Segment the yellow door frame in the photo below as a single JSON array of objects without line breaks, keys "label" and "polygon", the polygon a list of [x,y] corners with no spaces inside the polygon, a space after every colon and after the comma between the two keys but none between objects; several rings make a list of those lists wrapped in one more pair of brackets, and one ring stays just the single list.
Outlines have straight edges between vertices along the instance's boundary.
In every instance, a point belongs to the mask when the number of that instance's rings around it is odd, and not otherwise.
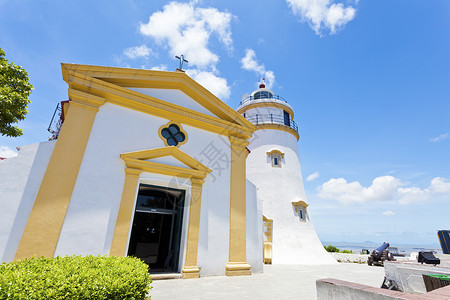
[{"label": "yellow door frame", "polygon": [[[121,154],[120,156],[126,165],[125,172],[126,174],[123,191],[112,243],[109,255],[124,256],[128,243],[131,224],[134,213],[134,206],[139,180],[139,175],[143,172],[153,173],[190,179],[191,183],[191,196],[189,208],[189,219],[187,232],[186,253],[185,264],[182,270],[183,278],[199,278],[199,270],[197,264],[199,233],[201,202],[202,190],[204,179],[211,170],[176,147],[166,147]],[[147,161],[147,160],[164,156],[171,156],[177,159],[189,167],[180,167]]]}]

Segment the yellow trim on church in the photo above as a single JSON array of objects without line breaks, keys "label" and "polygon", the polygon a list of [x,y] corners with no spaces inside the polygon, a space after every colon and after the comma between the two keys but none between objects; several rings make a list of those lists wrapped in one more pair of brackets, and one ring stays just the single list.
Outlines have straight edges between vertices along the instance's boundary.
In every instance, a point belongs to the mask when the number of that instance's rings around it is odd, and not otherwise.
[{"label": "yellow trim on church", "polygon": [[106,101],[102,98],[78,91],[69,89],[69,96],[71,101],[69,110],[66,114],[65,122],[54,148],[29,217],[15,256],[15,260],[21,260],[35,255],[40,256],[53,257],[73,190],[95,117],[99,107]]},{"label": "yellow trim on church", "polygon": [[[169,119],[175,119],[181,123],[189,125],[226,136],[233,135],[248,139],[257,128],[230,107],[184,73],[119,68],[69,64],[62,64],[63,78],[71,87],[105,98],[107,102],[133,109],[145,113]],[[128,89],[130,87],[169,89],[179,89],[217,116],[215,117],[165,101]]]},{"label": "yellow trim on church", "polygon": [[248,141],[230,135],[229,139],[231,144],[231,162],[230,195],[230,227],[229,250],[229,260],[226,266],[226,275],[228,276],[251,275],[251,267],[246,261],[246,159],[248,155],[248,151],[246,147],[249,143]]},{"label": "yellow trim on church", "polygon": [[[185,267],[183,269],[183,278],[199,278],[199,269],[197,265],[200,215],[202,188],[204,179],[211,170],[176,147],[171,146],[161,148],[125,153],[120,156],[124,161],[126,165],[126,177],[120,206],[112,244],[110,254],[118,256],[124,256],[128,243],[128,237],[134,212],[134,205],[138,188],[139,176],[140,172],[146,172],[185,178],[191,179],[191,197],[189,209],[189,221],[187,238]],[[190,168],[173,166],[164,164],[146,161],[157,157],[172,156]]]}]

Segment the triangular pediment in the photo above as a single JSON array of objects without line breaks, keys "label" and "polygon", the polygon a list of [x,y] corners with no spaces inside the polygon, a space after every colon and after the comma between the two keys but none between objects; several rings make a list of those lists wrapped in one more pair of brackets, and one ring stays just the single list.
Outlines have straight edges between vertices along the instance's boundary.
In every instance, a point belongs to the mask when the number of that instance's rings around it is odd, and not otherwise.
[{"label": "triangular pediment", "polygon": [[[171,176],[205,178],[212,170],[207,167],[181,150],[172,146],[165,147],[139,151],[124,153],[120,156],[129,168],[133,168],[148,172],[154,172]],[[173,164],[174,160],[181,163],[177,165]]]},{"label": "triangular pediment", "polygon": [[[225,135],[236,135],[246,139],[256,130],[255,126],[249,122],[237,112],[183,72],[174,72],[108,67],[71,64],[62,64],[63,78],[69,84],[69,88],[104,98],[108,102],[124,106],[169,119],[187,120],[186,124],[192,125]],[[158,98],[157,90],[177,90],[186,96],[181,100],[194,102],[191,106]]]}]

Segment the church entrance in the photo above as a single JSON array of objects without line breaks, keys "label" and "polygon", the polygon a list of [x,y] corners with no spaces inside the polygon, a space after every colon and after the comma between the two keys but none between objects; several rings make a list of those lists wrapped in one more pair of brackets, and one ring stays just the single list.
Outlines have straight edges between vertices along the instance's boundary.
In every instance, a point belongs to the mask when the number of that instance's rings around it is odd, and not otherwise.
[{"label": "church entrance", "polygon": [[180,247],[185,191],[163,187],[141,184],[139,188],[128,251],[128,256],[136,256],[149,265],[151,272],[177,272],[178,270]]}]

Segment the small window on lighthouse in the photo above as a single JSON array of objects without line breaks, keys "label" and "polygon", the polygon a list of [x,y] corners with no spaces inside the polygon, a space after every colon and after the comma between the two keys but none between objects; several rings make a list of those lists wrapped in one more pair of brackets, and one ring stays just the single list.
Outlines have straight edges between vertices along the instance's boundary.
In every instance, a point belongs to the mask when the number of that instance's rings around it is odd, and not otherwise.
[{"label": "small window on lighthouse", "polygon": [[279,167],[280,169],[281,165],[281,159],[280,155],[276,154],[272,154],[271,156],[272,160],[272,167]]},{"label": "small window on lighthouse", "polygon": [[303,208],[304,209],[303,207],[299,207],[299,210],[298,211],[300,220],[304,220],[305,219],[304,216],[304,212]]},{"label": "small window on lighthouse", "polygon": [[308,204],[302,200],[296,202],[292,202],[293,205],[296,213],[299,218],[300,221],[305,222],[306,222],[306,211]]},{"label": "small window on lighthouse", "polygon": [[284,153],[278,150],[274,149],[269,152],[267,152],[268,158],[271,161],[272,167],[276,167],[281,168],[282,158],[284,158]]}]

